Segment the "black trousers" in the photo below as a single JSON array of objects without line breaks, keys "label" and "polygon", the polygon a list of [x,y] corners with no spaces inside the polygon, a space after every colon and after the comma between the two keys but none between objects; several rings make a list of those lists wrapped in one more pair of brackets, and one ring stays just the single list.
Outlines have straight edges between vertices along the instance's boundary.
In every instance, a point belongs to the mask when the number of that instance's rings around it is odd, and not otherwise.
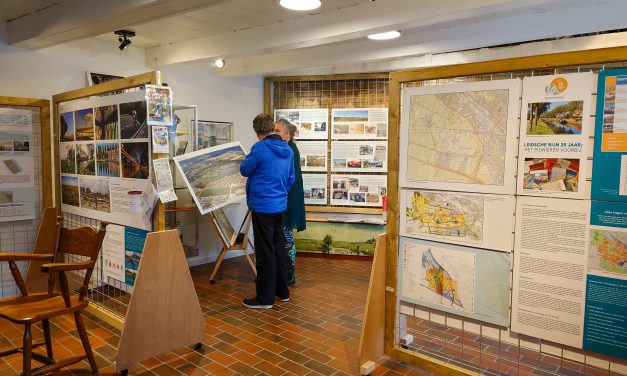
[{"label": "black trousers", "polygon": [[288,256],[285,246],[285,239],[282,231],[283,213],[278,213],[272,214],[252,212],[252,223],[253,227],[257,275],[256,292],[258,301],[262,304],[273,304],[275,296],[282,298],[289,298],[289,292],[287,284],[287,260]]}]

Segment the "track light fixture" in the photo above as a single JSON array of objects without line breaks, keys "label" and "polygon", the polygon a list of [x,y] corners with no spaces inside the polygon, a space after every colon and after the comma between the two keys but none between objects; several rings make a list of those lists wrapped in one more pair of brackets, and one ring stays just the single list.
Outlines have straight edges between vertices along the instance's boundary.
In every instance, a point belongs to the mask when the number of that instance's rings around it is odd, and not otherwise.
[{"label": "track light fixture", "polygon": [[114,34],[119,36],[118,40],[120,44],[119,47],[120,51],[122,51],[132,43],[130,39],[128,39],[135,36],[135,32],[127,30],[118,30],[114,32]]}]

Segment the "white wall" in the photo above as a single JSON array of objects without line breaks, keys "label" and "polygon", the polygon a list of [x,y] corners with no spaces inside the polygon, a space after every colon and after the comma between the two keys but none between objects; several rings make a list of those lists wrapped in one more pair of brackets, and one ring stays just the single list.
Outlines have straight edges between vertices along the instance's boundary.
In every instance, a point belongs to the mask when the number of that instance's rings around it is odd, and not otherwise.
[{"label": "white wall", "polygon": [[52,95],[86,86],[86,71],[92,71],[126,76],[145,72],[150,70],[145,65],[144,50],[140,48],[129,47],[122,52],[117,48],[117,43],[98,40],[83,40],[38,50],[29,50],[12,47],[0,43],[0,95],[6,96],[25,97],[51,99]]},{"label": "white wall", "polygon": [[[257,140],[252,129],[252,118],[263,111],[263,78],[258,76],[254,77],[232,78],[219,78],[213,75],[208,62],[193,62],[166,67],[162,69],[162,81],[172,87],[175,104],[198,105],[199,120],[234,122],[234,139],[241,142],[248,151]],[[200,255],[203,261],[215,261],[221,248],[221,244],[215,231],[206,217],[200,218]],[[243,201],[240,205],[234,205],[224,209],[237,232],[246,211],[246,205]],[[190,227],[183,223],[188,230],[184,231],[184,243],[189,244],[189,238],[195,236]],[[233,252],[226,257],[238,256],[242,252]]]},{"label": "white wall", "polygon": [[[7,96],[49,99],[55,94],[86,86],[86,71],[91,71],[126,76],[147,72],[152,69],[146,67],[144,49],[131,47],[120,52],[115,41],[110,42],[92,39],[79,41],[34,51],[8,46],[2,43],[3,30],[0,24],[0,96]],[[252,130],[252,118],[263,110],[263,79],[259,77],[237,78],[217,78],[211,72],[207,63],[201,62],[169,66],[162,71],[162,80],[173,88],[175,102],[182,104],[194,104],[198,106],[200,120],[227,121],[235,123],[235,139],[240,141],[249,150],[256,139]],[[206,219],[201,219],[201,233],[200,250],[206,261],[214,261],[220,249],[217,235]],[[246,210],[245,204],[225,209],[236,228],[239,224]]]}]

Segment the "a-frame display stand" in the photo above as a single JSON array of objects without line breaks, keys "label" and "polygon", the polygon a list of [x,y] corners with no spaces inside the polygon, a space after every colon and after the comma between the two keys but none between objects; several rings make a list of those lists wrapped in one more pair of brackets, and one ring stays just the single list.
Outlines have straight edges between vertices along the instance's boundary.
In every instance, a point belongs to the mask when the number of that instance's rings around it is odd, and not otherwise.
[{"label": "a-frame display stand", "polygon": [[186,345],[195,344],[195,348],[200,348],[205,337],[205,328],[202,312],[180,239],[176,230],[149,233],[146,239],[136,278],[134,289],[129,304],[125,322],[120,338],[114,367],[116,371],[126,370],[130,366],[147,359]]},{"label": "a-frame display stand", "polygon": [[384,352],[385,316],[385,284],[386,234],[382,234],[377,237],[369,284],[364,316],[364,322],[362,327],[361,336],[358,349],[358,355],[360,366],[360,373],[363,375],[369,375],[374,369],[377,361],[383,356]]},{"label": "a-frame display stand", "polygon": [[225,224],[220,223],[216,216],[212,215],[208,215],[209,221],[215,228],[223,245],[216,262],[210,277],[210,284],[213,285],[216,283],[215,277],[228,251],[243,251],[244,255],[256,277],[256,268],[248,252],[248,245],[252,248],[254,253],[254,248],[253,244],[249,242],[249,232],[252,219],[252,215],[249,210],[246,214],[238,232],[230,239],[228,237],[222,228]]}]

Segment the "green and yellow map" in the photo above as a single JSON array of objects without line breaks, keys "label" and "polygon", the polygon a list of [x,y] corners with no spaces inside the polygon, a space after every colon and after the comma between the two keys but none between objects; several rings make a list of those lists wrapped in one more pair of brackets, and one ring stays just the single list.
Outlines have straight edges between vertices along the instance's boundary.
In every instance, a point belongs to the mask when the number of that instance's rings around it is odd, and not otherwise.
[{"label": "green and yellow map", "polygon": [[483,237],[484,207],[484,197],[473,195],[462,195],[436,192],[416,191],[407,195],[406,210],[406,219],[405,229],[408,235],[421,235],[427,238],[442,238],[465,243],[481,244]]}]

